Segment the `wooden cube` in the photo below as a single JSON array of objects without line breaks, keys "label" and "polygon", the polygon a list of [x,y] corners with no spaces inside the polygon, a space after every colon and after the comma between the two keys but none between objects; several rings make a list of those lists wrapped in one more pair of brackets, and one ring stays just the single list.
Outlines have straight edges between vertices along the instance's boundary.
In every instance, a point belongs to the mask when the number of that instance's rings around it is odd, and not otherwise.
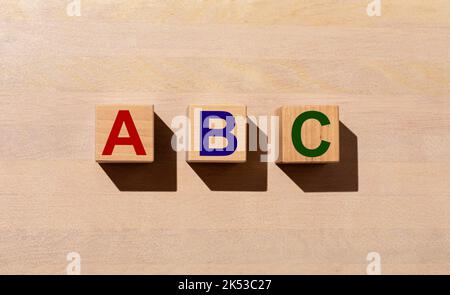
[{"label": "wooden cube", "polygon": [[247,136],[247,121],[246,106],[242,105],[191,105],[188,107],[189,127],[189,148],[187,152],[187,162],[231,163],[246,162]]},{"label": "wooden cube", "polygon": [[153,105],[109,104],[111,105],[97,105],[95,113],[96,119],[95,145],[96,161],[104,163],[146,163],[153,162],[154,158],[154,110]]},{"label": "wooden cube", "polygon": [[324,163],[339,162],[339,113],[338,106],[326,105],[321,106],[285,106],[281,107],[276,111],[280,121],[279,134],[279,152],[278,163]]}]

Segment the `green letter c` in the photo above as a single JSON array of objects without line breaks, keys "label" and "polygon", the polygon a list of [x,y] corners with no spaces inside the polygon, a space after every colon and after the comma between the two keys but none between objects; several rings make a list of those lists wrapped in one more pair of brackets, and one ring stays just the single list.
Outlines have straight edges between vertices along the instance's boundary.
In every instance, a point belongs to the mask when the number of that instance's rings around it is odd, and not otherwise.
[{"label": "green letter c", "polygon": [[312,119],[318,120],[322,127],[330,124],[329,118],[321,112],[315,111],[306,111],[299,115],[295,120],[293,124],[292,131],[292,141],[295,148],[301,155],[308,157],[317,157],[323,155],[329,148],[330,142],[322,140],[320,144],[317,148],[313,149],[309,149],[303,145],[301,134],[301,129],[305,121]]}]

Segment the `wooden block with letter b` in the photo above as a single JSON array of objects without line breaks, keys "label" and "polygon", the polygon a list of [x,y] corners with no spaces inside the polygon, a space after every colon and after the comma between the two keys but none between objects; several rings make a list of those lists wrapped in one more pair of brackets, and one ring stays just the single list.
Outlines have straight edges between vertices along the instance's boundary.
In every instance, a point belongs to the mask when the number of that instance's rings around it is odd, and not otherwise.
[{"label": "wooden block with letter b", "polygon": [[189,148],[187,152],[187,162],[232,163],[246,162],[247,136],[247,123],[246,106],[242,105],[191,105],[188,107],[189,125]]},{"label": "wooden block with letter b", "polygon": [[111,105],[97,105],[95,112],[96,119],[95,136],[95,145],[96,161],[104,163],[144,163],[153,162],[154,158],[154,112],[153,105],[109,104]]},{"label": "wooden block with letter b", "polygon": [[339,111],[338,106],[326,105],[319,105],[317,106],[285,106],[281,107],[276,111],[280,121],[279,134],[279,152],[278,163],[326,163],[339,162]]}]

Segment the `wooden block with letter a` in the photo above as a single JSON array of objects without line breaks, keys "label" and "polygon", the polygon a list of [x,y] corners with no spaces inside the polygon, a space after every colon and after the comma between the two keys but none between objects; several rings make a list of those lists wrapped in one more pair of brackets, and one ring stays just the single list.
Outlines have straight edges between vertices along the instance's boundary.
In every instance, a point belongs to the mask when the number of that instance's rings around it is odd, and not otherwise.
[{"label": "wooden block with letter a", "polygon": [[339,111],[338,106],[326,105],[319,105],[315,106],[285,106],[281,107],[276,111],[279,118],[279,152],[278,163],[326,163],[339,162]]},{"label": "wooden block with letter a", "polygon": [[191,105],[188,107],[189,125],[189,148],[187,152],[187,162],[232,163],[246,162],[247,136],[247,121],[246,106],[242,105]]},{"label": "wooden block with letter a", "polygon": [[96,119],[95,136],[95,145],[96,161],[104,163],[144,163],[153,162],[154,158],[154,110],[153,105],[109,104],[111,105],[97,105],[95,112]]}]

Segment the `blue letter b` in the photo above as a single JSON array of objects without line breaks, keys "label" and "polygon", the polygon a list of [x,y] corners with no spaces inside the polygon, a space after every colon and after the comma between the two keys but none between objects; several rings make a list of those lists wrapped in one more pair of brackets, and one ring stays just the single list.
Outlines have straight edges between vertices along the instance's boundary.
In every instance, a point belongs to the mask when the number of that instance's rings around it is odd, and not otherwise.
[{"label": "blue letter b", "polygon": [[[231,113],[223,111],[201,111],[201,127],[200,138],[201,142],[200,147],[200,156],[227,156],[232,154],[236,150],[237,146],[237,139],[231,132],[235,126],[235,119]],[[227,140],[227,146],[223,148],[209,148],[209,137],[225,137]],[[210,119],[215,118],[223,119],[226,123],[225,128],[217,129],[210,129]]]}]

